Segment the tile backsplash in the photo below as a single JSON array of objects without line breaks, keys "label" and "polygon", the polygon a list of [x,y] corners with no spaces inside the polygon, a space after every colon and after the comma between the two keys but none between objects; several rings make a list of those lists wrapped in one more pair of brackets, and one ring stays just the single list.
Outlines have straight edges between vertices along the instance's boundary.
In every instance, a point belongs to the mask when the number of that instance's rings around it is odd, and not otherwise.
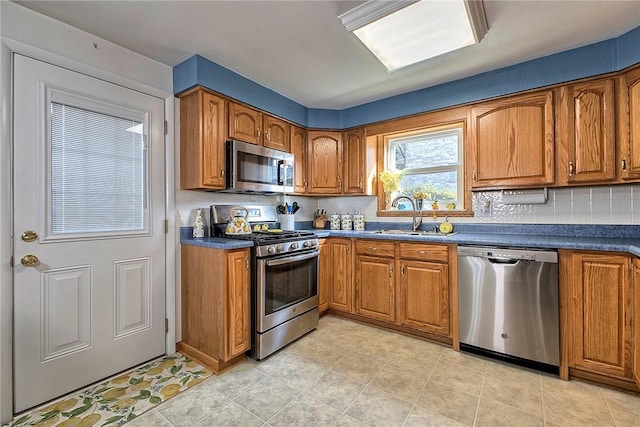
[{"label": "tile backsplash", "polygon": [[547,202],[543,204],[506,204],[501,202],[501,191],[482,191],[473,193],[472,201],[474,212],[481,210],[485,206],[485,201],[490,201],[492,215],[479,217],[477,214],[473,221],[480,222],[519,223],[541,223],[556,224],[560,223],[589,224],[640,224],[640,185],[617,185],[615,186],[581,187],[549,189]]},{"label": "tile backsplash", "polygon": [[[450,218],[455,222],[503,223],[578,224],[605,224],[640,225],[640,184],[583,187],[548,189],[548,198],[545,204],[506,204],[502,202],[500,191],[482,191],[474,192],[472,198],[472,207],[476,213],[476,217],[460,217]],[[304,207],[296,217],[296,221],[310,221],[315,209],[324,209],[329,213],[359,212],[364,214],[366,221],[406,222],[406,217],[376,217],[377,198],[373,196],[343,197],[318,197],[246,195],[191,191],[176,191],[177,226],[192,225],[195,207],[207,208],[212,203],[264,204],[275,204],[295,200]],[[488,199],[490,203],[490,216],[481,216],[479,211]],[[424,215],[428,218],[428,210]]]}]

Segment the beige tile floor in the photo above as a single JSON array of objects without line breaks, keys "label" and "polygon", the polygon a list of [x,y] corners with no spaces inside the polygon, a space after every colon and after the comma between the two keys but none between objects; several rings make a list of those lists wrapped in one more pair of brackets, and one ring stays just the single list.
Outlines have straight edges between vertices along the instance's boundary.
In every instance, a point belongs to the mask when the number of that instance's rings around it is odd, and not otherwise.
[{"label": "beige tile floor", "polygon": [[446,347],[332,316],[323,316],[318,329],[263,361],[257,362],[249,359],[220,376],[213,376],[129,423],[127,427],[144,426],[452,426],[640,426],[640,396],[612,390],[577,381],[562,381],[556,377],[454,351]]}]

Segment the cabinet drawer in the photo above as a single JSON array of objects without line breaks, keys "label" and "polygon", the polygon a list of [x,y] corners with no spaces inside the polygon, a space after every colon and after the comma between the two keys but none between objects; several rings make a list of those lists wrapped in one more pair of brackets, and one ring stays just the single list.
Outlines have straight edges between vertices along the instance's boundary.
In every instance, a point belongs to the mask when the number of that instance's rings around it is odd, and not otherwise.
[{"label": "cabinet drawer", "polygon": [[356,242],[356,253],[360,255],[361,254],[394,257],[395,253],[394,248],[394,243],[386,241],[360,240]]},{"label": "cabinet drawer", "polygon": [[412,243],[400,243],[400,258],[404,259],[427,260],[431,261],[448,262],[448,249],[447,245],[418,244]]}]

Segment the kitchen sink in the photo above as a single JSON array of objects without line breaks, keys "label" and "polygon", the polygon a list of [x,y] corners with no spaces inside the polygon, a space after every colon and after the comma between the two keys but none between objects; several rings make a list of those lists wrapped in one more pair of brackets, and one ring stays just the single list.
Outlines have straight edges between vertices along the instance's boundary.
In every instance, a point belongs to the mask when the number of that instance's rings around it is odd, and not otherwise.
[{"label": "kitchen sink", "polygon": [[390,235],[395,235],[418,236],[444,236],[442,237],[451,236],[457,233],[454,232],[446,234],[438,231],[433,230],[429,230],[425,231],[421,230],[416,231],[408,230],[390,229],[388,230],[377,230],[372,232],[373,234]]}]

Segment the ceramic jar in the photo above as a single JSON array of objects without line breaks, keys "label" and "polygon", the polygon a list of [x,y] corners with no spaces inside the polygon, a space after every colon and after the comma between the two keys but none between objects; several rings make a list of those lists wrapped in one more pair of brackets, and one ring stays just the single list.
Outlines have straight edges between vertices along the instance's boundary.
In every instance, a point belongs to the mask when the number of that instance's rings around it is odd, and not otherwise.
[{"label": "ceramic jar", "polygon": [[357,213],[353,215],[353,229],[357,231],[364,231],[365,229],[365,218],[364,214],[361,214]]},{"label": "ceramic jar", "polygon": [[204,236],[204,221],[202,215],[202,210],[197,208],[196,212],[195,219],[193,227],[193,237],[196,238],[203,238]]},{"label": "ceramic jar", "polygon": [[352,230],[353,226],[353,218],[351,214],[346,213],[341,215],[341,224],[342,230]]},{"label": "ceramic jar", "polygon": [[333,230],[340,230],[341,228],[341,218],[339,214],[332,214],[329,216],[330,220],[330,229]]}]

